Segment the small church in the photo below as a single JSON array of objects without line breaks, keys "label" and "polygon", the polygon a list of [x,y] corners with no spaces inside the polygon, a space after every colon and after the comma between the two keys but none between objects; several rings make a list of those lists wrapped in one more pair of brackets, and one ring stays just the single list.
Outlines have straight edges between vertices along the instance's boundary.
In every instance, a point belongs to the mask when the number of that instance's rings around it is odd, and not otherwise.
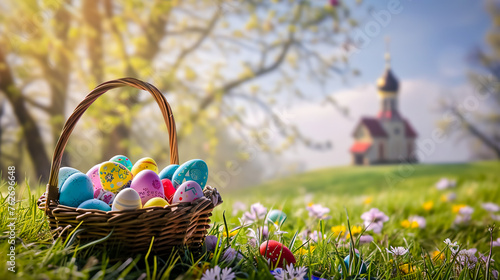
[{"label": "small church", "polygon": [[350,149],[352,157],[352,164],[357,165],[387,164],[405,162],[416,162],[415,151],[415,142],[418,135],[408,120],[404,118],[399,111],[398,104],[399,82],[392,72],[390,64],[390,56],[387,52],[385,56],[386,62],[386,69],[382,76],[377,82],[378,94],[380,101],[380,108],[377,117],[362,117],[356,126],[353,133],[354,142]]}]

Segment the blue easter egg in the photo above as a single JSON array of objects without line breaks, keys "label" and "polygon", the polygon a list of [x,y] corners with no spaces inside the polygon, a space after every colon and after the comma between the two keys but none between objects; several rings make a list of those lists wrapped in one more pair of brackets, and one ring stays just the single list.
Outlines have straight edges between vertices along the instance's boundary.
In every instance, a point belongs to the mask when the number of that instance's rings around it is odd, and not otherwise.
[{"label": "blue easter egg", "polygon": [[77,207],[83,202],[87,200],[93,199],[93,186],[92,182],[88,176],[82,173],[75,173],[68,178],[61,187],[59,200],[60,204],[67,206],[73,207]]},{"label": "blue easter egg", "polygon": [[[363,262],[361,260],[359,256],[360,255],[356,253],[358,263],[360,261],[361,261],[361,262],[360,271],[359,269],[358,275],[362,274],[366,274],[367,272],[367,267],[365,263]],[[346,267],[346,268],[349,272],[349,267],[350,257],[348,254],[344,259],[344,263]],[[342,269],[340,265],[339,266],[339,270],[341,273],[342,275]],[[356,266],[359,266],[359,264],[356,264]]]},{"label": "blue easter egg", "polygon": [[159,176],[161,180],[166,179],[170,179],[168,180],[172,181],[172,178],[175,172],[179,167],[179,165],[175,164],[171,164],[164,168],[159,174]]},{"label": "blue easter egg", "polygon": [[287,215],[283,212],[280,210],[274,209],[269,212],[267,217],[270,222],[277,224],[283,224],[287,217]]},{"label": "blue easter egg", "polygon": [[60,168],[58,176],[58,189],[61,189],[61,187],[68,178],[72,175],[78,173],[83,173],[78,170],[70,167],[64,167]]},{"label": "blue easter egg", "polygon": [[85,209],[89,209],[107,211],[111,211],[111,207],[103,201],[96,199],[91,199],[85,201],[78,206],[78,208]]},{"label": "blue easter egg", "polygon": [[175,172],[172,178],[172,182],[176,190],[183,182],[188,181],[194,181],[198,183],[202,189],[205,187],[208,177],[208,169],[207,165],[203,160],[199,159],[193,159],[181,165]]},{"label": "blue easter egg", "polygon": [[110,161],[122,164],[124,166],[130,171],[132,170],[133,165],[129,159],[125,156],[121,155],[117,155],[113,157],[108,161]]}]

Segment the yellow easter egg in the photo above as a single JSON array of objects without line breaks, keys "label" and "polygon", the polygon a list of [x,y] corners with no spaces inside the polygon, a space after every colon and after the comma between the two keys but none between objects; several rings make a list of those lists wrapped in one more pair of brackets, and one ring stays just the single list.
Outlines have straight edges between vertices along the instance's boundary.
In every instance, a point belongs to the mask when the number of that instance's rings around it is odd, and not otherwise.
[{"label": "yellow easter egg", "polygon": [[116,194],[121,190],[125,188],[130,186],[132,179],[132,175],[130,171],[123,165],[115,162],[108,161],[101,164],[99,168],[99,178],[101,182],[102,188],[107,191],[110,191]]},{"label": "yellow easter egg", "polygon": [[145,157],[138,160],[133,166],[131,172],[133,175],[133,176],[137,175],[140,171],[148,169],[153,171],[156,173],[158,173],[158,168],[156,163],[153,159],[149,157]]},{"label": "yellow easter egg", "polygon": [[169,205],[167,201],[164,199],[159,197],[155,197],[148,200],[144,206],[144,208],[149,207],[159,206],[162,207]]}]

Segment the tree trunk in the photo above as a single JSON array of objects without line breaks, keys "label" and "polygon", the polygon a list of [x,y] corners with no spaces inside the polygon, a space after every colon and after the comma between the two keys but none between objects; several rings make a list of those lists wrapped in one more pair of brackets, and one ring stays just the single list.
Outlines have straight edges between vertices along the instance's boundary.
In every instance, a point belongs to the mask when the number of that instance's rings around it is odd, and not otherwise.
[{"label": "tree trunk", "polygon": [[13,78],[2,50],[0,49],[0,70],[0,90],[3,91],[12,107],[15,115],[22,129],[23,134],[26,141],[27,149],[35,170],[37,178],[43,182],[47,181],[50,168],[50,162],[46,152],[41,134],[35,120],[28,111],[26,107],[21,93],[14,83]]}]

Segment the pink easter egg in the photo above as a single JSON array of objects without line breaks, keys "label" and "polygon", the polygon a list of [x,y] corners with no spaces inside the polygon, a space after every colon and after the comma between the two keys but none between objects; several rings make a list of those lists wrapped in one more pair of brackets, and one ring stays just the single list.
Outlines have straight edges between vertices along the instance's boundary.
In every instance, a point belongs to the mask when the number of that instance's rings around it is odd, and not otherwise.
[{"label": "pink easter egg", "polygon": [[183,183],[177,188],[177,189],[173,197],[172,202],[172,203],[187,202],[191,202],[201,197],[204,195],[202,189],[198,183],[194,181],[187,181]]},{"label": "pink easter egg", "polygon": [[100,200],[105,192],[106,192],[105,190],[101,188],[102,189],[94,189],[94,197],[95,199],[99,199]]},{"label": "pink easter egg", "polygon": [[152,198],[156,197],[165,198],[163,186],[157,172],[147,169],[141,171],[136,175],[134,177],[131,184],[131,188],[137,191],[141,197],[141,201],[143,205]]},{"label": "pink easter egg", "polygon": [[113,192],[107,191],[105,192],[104,192],[100,200],[101,200],[107,204],[112,204],[114,200],[115,196],[115,194]]},{"label": "pink easter egg", "polygon": [[96,164],[98,165],[93,166],[86,174],[91,180],[94,190],[94,198],[96,198],[96,191],[100,189],[102,189],[102,187],[99,175],[99,168],[101,164]]}]

